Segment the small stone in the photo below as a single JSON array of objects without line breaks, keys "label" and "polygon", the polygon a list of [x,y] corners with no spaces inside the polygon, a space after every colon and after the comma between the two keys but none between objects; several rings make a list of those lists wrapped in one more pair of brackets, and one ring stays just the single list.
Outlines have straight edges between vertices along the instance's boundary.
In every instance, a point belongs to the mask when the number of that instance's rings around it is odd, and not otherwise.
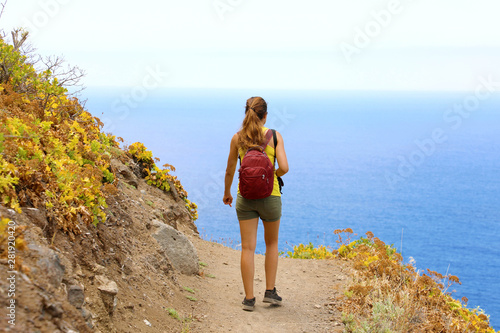
[{"label": "small stone", "polygon": [[121,269],[122,269],[122,273],[128,276],[132,274],[134,269],[134,264],[132,259],[131,258],[127,258],[123,263]]},{"label": "small stone", "polygon": [[116,309],[117,303],[117,299],[116,295],[118,294],[118,288],[116,282],[110,280],[104,276],[100,275],[95,277],[95,278],[99,285],[98,289],[101,293],[101,298],[103,302],[109,313],[109,314],[113,314],[114,310]]},{"label": "small stone", "polygon": [[118,293],[118,288],[116,282],[113,281],[102,275],[99,275],[95,277],[95,279],[99,285],[98,289],[101,291],[106,292],[110,294],[115,295]]},{"label": "small stone", "polygon": [[317,309],[321,309],[323,307],[320,305],[315,305],[314,307]]},{"label": "small stone", "polygon": [[52,317],[57,318],[61,318],[64,312],[61,303],[57,302],[58,303],[53,303],[48,305],[46,308],[46,310]]},{"label": "small stone", "polygon": [[87,320],[91,319],[91,313],[89,311],[82,307],[80,310],[80,312],[82,316],[85,320]]},{"label": "small stone", "polygon": [[144,322],[147,326],[152,327],[152,325],[148,320],[144,319]]},{"label": "small stone", "polygon": [[81,309],[83,305],[85,300],[84,293],[84,288],[78,285],[70,285],[68,289],[68,299],[69,303],[76,307],[77,309]]},{"label": "small stone", "polygon": [[106,268],[105,267],[98,264],[95,264],[94,268],[93,266],[93,272],[99,275],[101,275],[105,273],[106,272]]}]

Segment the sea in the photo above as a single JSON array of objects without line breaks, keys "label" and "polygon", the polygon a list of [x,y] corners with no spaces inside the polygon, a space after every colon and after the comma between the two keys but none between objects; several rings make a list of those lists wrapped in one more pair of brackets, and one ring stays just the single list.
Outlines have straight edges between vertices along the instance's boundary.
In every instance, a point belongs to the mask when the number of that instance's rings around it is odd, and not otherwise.
[{"label": "sea", "polygon": [[[86,108],[104,122],[104,130],[123,138],[126,146],[139,140],[160,159],[159,165],[166,163],[176,166],[174,174],[180,179],[191,200],[198,204],[199,219],[195,222],[202,237],[236,249],[241,248],[238,222],[234,207],[223,205],[224,177],[231,136],[241,127],[246,99],[253,96],[262,96],[268,103],[268,127],[276,129],[282,134],[290,168],[290,172],[283,177],[283,213],[280,226],[279,249],[285,253],[300,243],[337,247],[336,229],[352,228],[358,239],[370,231],[387,244],[391,244],[401,252],[406,262],[415,261],[415,266],[424,272],[428,270],[458,276],[462,284],[450,287],[455,298],[468,297],[468,308],[480,307],[489,316],[493,328],[500,329],[500,93],[486,86],[470,91],[356,91],[171,89],[138,86],[129,88],[92,87],[84,91],[81,98],[87,99]],[[259,227],[257,253],[265,253],[262,223]],[[237,173],[231,193],[236,196]]]}]

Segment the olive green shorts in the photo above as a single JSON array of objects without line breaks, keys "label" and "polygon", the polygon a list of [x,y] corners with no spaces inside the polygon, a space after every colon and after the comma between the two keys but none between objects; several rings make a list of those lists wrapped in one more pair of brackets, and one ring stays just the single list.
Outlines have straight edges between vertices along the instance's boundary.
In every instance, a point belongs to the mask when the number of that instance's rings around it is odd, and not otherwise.
[{"label": "olive green shorts", "polygon": [[253,200],[244,198],[238,193],[236,203],[236,208],[237,216],[239,221],[248,220],[260,217],[264,222],[274,222],[280,220],[282,212],[282,204],[280,196],[270,196],[266,198]]}]

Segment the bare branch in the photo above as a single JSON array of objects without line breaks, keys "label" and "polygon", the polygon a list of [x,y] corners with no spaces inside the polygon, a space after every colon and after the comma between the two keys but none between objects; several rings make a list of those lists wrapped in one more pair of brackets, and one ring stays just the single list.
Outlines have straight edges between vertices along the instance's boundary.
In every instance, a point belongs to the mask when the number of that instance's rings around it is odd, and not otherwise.
[{"label": "bare branch", "polygon": [[[64,57],[54,56],[44,57],[34,54],[34,49],[29,42],[26,42],[28,38],[28,32],[21,28],[11,31],[13,52],[18,53],[23,57],[18,59],[23,63],[34,67],[36,72],[37,80],[46,81],[51,85],[55,84],[60,87],[65,88],[67,96],[76,97],[84,88],[81,82],[83,77],[86,75],[85,71],[77,66],[71,66],[65,63]],[[31,81],[24,78],[21,72],[16,79],[16,89],[22,92],[32,94],[36,94],[39,87],[30,83]],[[0,59],[0,83],[8,82],[14,69],[14,64],[10,59]],[[45,109],[52,97],[57,97],[55,93],[51,93],[46,90],[43,97],[36,97]],[[76,108],[71,114],[80,112]],[[0,6],[5,7],[6,0],[3,6],[0,2]]]},{"label": "bare branch", "polygon": [[5,7],[7,3],[8,0],[4,0],[6,1],[1,4],[2,8],[0,14],[0,18],[1,18],[5,9]]},{"label": "bare branch", "polygon": [[[11,32],[13,41],[14,51],[18,51],[21,47],[28,37],[29,32],[21,29],[16,29]],[[20,33],[20,37],[19,35]]]},{"label": "bare branch", "polygon": [[60,68],[63,63],[64,63],[64,59],[62,57],[54,56],[48,56],[48,57],[40,59],[44,66],[43,70],[48,70],[52,72],[53,72],[59,68]]},{"label": "bare branch", "polygon": [[51,56],[40,59],[43,64],[42,68],[39,69],[42,71],[50,70],[51,77],[55,77],[58,81],[58,85],[66,88],[71,87],[81,87],[69,95],[76,95],[84,89],[80,82],[82,78],[86,75],[85,71],[77,66],[69,66],[71,65],[64,66],[65,61],[63,57],[57,56]]}]

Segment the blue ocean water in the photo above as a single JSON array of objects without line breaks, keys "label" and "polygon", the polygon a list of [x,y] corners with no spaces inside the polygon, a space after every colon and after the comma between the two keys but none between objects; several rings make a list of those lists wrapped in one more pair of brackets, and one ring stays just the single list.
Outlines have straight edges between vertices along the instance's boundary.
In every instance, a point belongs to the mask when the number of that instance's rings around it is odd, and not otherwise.
[{"label": "blue ocean water", "polygon": [[[87,89],[87,109],[105,122],[105,130],[124,138],[128,144],[141,140],[164,163],[173,164],[177,169],[176,173],[189,193],[189,198],[198,204],[200,218],[196,223],[202,236],[238,248],[240,236],[235,210],[222,204],[223,184],[230,139],[239,128],[243,117],[245,100],[258,94],[268,101],[268,127],[275,128],[283,135],[291,171],[284,177],[283,212],[280,233],[280,250],[287,251],[300,242],[336,247],[334,229],[351,228],[361,237],[369,230],[385,242],[399,248],[407,262],[412,257],[419,269],[429,269],[458,276],[463,284],[455,287],[455,298],[468,297],[470,307],[480,306],[491,318],[492,326],[500,330],[500,225],[500,94],[494,93],[480,100],[469,92],[365,92],[214,90],[172,90]],[[256,250],[262,254],[265,250],[261,226]],[[236,192],[236,177],[232,195]]]}]

